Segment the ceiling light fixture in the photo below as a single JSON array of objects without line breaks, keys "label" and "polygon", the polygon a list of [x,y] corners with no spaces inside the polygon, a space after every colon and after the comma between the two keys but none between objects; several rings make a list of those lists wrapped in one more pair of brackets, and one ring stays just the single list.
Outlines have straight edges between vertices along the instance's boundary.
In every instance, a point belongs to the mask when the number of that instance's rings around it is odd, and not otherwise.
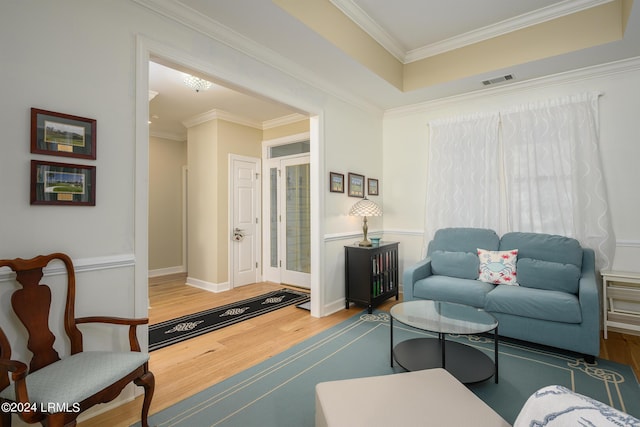
[{"label": "ceiling light fixture", "polygon": [[197,92],[204,91],[208,90],[212,85],[211,82],[189,74],[185,74],[183,82],[184,81],[185,85]]}]

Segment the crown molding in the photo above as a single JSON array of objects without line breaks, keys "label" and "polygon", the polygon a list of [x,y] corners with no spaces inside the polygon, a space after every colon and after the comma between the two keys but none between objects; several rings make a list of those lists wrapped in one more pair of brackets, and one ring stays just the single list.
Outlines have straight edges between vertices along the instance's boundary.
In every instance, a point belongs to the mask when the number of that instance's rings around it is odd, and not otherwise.
[{"label": "crown molding", "polygon": [[182,123],[185,127],[189,128],[209,121],[218,119],[262,130],[262,123],[258,122],[218,109],[215,109],[199,114],[184,121]]},{"label": "crown molding", "polygon": [[400,42],[383,29],[365,12],[352,0],[329,0],[333,4],[381,45],[392,55],[405,64],[417,61],[502,35],[594,7],[610,2],[614,0],[568,0],[527,13],[475,30],[441,41],[408,51],[404,51]]},{"label": "crown molding", "polygon": [[401,62],[405,63],[406,51],[402,44],[385,30],[363,10],[352,0],[329,0],[332,4],[377,42],[393,56]]},{"label": "crown molding", "polygon": [[190,118],[182,122],[183,125],[188,128],[213,120],[218,119],[261,130],[269,129],[294,123],[309,118],[303,114],[295,113],[262,122],[251,120],[244,117],[227,112],[223,110],[214,109]]},{"label": "crown molding", "polygon": [[308,119],[308,116],[298,113],[294,113],[289,115],[265,121],[262,124],[262,130],[264,130],[286,125],[298,122],[304,120]]},{"label": "crown molding", "polygon": [[435,43],[409,51],[405,55],[404,62],[409,63],[440,54],[503,35],[572,14],[613,1],[614,0],[576,0],[572,1],[566,1],[506,20]]},{"label": "crown molding", "polygon": [[453,96],[400,107],[385,111],[384,118],[397,117],[426,111],[454,103],[469,101],[479,98],[484,98],[528,89],[545,87],[571,83],[583,80],[598,78],[640,70],[640,56],[632,58],[583,68],[514,83],[504,86],[489,87],[475,91]]},{"label": "crown molding", "polygon": [[183,142],[187,140],[187,136],[186,132],[184,133],[163,132],[161,131],[149,131],[149,136],[159,138],[181,142]]}]

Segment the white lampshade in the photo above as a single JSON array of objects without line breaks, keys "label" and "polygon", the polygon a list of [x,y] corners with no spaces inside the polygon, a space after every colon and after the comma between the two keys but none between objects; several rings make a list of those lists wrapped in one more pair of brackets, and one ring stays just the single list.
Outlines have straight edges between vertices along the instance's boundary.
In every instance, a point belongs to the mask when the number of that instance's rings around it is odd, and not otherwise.
[{"label": "white lampshade", "polygon": [[363,222],[363,233],[364,237],[362,241],[358,243],[359,246],[363,246],[368,247],[372,246],[371,242],[368,240],[367,235],[368,230],[367,221],[367,216],[382,216],[382,209],[374,202],[370,200],[365,197],[365,198],[359,201],[353,205],[349,212],[349,215],[354,216],[360,216],[364,217]]},{"label": "white lampshade", "polygon": [[382,209],[374,202],[366,198],[364,198],[353,205],[349,211],[349,215],[354,216],[382,216]]}]

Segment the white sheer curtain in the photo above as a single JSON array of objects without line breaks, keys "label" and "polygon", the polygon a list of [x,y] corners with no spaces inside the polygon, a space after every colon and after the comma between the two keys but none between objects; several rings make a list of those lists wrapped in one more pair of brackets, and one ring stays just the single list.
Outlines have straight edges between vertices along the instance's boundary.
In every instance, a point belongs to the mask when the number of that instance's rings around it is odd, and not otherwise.
[{"label": "white sheer curtain", "polygon": [[438,228],[458,226],[492,228],[500,235],[507,231],[539,232],[574,237],[584,246],[596,250],[596,268],[605,268],[611,265],[615,249],[615,242],[611,224],[598,144],[598,94],[583,94],[540,103],[523,105],[492,114],[481,114],[429,122],[430,130],[426,207],[425,243],[429,242]]},{"label": "white sheer curtain", "polygon": [[429,123],[430,130],[426,206],[425,242],[430,241],[436,230],[445,227],[484,227],[499,230],[500,194],[500,172],[498,131],[499,127],[499,114],[494,114],[484,114],[433,121]]},{"label": "white sheer curtain", "polygon": [[584,94],[536,104],[525,105],[501,112],[501,125],[505,164],[507,219],[509,230],[540,232],[574,237],[584,245],[597,251],[597,267],[603,268],[611,265],[615,246],[610,220],[598,146],[598,94]]}]

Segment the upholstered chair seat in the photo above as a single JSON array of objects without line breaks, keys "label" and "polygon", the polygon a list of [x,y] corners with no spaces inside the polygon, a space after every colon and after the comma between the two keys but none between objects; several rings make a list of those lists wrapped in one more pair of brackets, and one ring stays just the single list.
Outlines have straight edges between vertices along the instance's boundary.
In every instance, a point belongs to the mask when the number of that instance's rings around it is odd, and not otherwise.
[{"label": "upholstered chair seat", "polygon": [[[47,366],[27,376],[26,380],[30,402],[35,403],[41,408],[40,404],[57,403],[71,407],[76,403],[81,402],[129,374],[148,361],[149,357],[148,353],[132,352],[97,352],[89,351],[72,355]],[[15,390],[14,386],[9,386],[0,392],[0,397],[12,401],[16,401]]]},{"label": "upholstered chair seat", "polygon": [[[81,413],[97,404],[109,402],[117,397],[129,383],[144,387],[144,396],[141,414],[141,427],[148,427],[147,419],[155,385],[154,375],[148,370],[149,354],[142,351],[137,336],[137,327],[149,323],[147,318],[137,319],[105,316],[75,317],[75,271],[70,257],[61,252],[29,259],[0,260],[0,267],[8,267],[16,273],[15,280],[21,287],[14,291],[11,297],[11,305],[16,318],[25,327],[15,330],[18,335],[26,333],[18,342],[26,342],[26,349],[21,349],[20,353],[33,355],[28,362],[12,358],[12,344],[0,326],[0,404],[8,402],[22,420],[28,423],[40,423],[48,427],[72,427]],[[44,269],[51,261],[60,261],[64,264],[67,278],[64,310],[62,322],[71,347],[67,353],[60,355],[54,347],[56,337],[49,324],[50,319],[60,318],[51,314],[52,291],[49,286],[40,282],[44,275]],[[108,324],[115,328],[124,328],[128,329],[129,351],[118,349],[111,351],[83,351],[83,335],[78,325],[91,323]],[[1,411],[0,416],[0,427],[9,427],[13,421],[11,411]]]}]

